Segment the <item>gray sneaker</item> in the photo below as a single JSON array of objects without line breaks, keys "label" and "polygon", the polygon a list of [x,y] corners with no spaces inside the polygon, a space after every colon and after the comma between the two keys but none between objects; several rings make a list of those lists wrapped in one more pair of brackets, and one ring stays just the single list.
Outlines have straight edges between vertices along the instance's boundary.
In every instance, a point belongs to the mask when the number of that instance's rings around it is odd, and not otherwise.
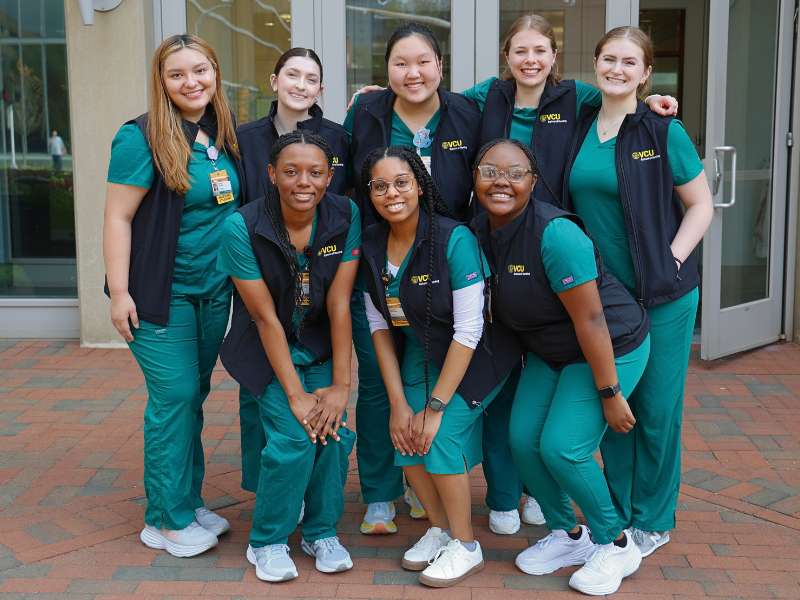
[{"label": "gray sneaker", "polygon": [[255,566],[257,577],[261,580],[271,582],[287,581],[298,577],[298,573],[296,567],[289,554],[289,547],[284,544],[273,544],[262,547],[254,548],[248,544],[246,556],[248,561]]},{"label": "gray sneaker", "polygon": [[657,532],[658,531],[651,532],[642,530],[637,528],[631,527],[629,530],[633,541],[639,549],[643,558],[649,556],[656,550],[670,541],[669,531]]},{"label": "gray sneaker", "polygon": [[309,555],[315,557],[315,566],[318,571],[325,573],[332,573],[344,571],[351,569],[353,565],[351,558],[348,551],[344,547],[337,536],[334,536],[317,540],[310,544],[304,539],[301,540],[301,547],[304,552]]}]

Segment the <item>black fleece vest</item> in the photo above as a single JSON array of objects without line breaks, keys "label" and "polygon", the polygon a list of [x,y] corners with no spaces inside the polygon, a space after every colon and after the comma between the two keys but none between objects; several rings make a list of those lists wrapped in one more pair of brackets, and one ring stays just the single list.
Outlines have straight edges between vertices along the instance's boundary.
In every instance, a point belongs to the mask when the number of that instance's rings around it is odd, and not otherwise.
[{"label": "black fleece vest", "polygon": [[[546,84],[539,104],[532,139],[527,142],[536,157],[540,176],[535,188],[535,195],[538,200],[543,200],[559,206],[563,174],[577,122],[577,98],[575,80],[563,80],[558,85]],[[512,118],[515,104],[516,82],[498,79],[494,81],[488,92],[482,116],[480,146],[496,138],[507,138],[510,134]]]},{"label": "black fleece vest", "polygon": [[[412,254],[402,277],[399,288],[399,298],[409,325],[422,346],[425,338],[426,306],[426,285],[432,285],[431,318],[429,332],[430,359],[441,370],[453,337],[453,305],[446,251],[453,229],[461,224],[451,219],[436,215],[433,274],[429,274],[429,257],[427,231],[428,216],[420,212],[417,235],[411,250]],[[457,390],[471,408],[477,408],[493,388],[504,379],[519,362],[522,352],[517,340],[502,326],[489,336],[485,333],[474,353],[469,366]],[[390,327],[398,359],[402,362],[404,335],[398,328],[393,326],[386,300],[385,288],[381,276],[387,260],[386,252],[389,228],[385,222],[371,225],[364,233],[362,241],[362,274],[373,304],[380,310]]]},{"label": "black fleece vest", "polygon": [[[621,126],[617,137],[615,157],[620,196],[636,278],[636,297],[646,307],[662,304],[681,297],[699,285],[699,277],[697,252],[693,252],[678,271],[670,246],[682,221],[684,212],[681,202],[674,189],[674,181],[668,158],[667,136],[671,117],[661,117],[655,114],[643,103],[639,102],[635,113],[627,115]],[[565,172],[562,195],[565,210],[574,210],[572,199],[569,194],[569,175],[582,143],[599,111],[598,107],[586,107],[582,113]]]},{"label": "black fleece vest", "polygon": [[[272,146],[278,136],[274,123],[274,118],[277,111],[277,101],[273,101],[269,114],[261,119],[241,125],[237,131],[238,142],[242,157],[244,181],[243,186],[245,201],[249,202],[265,195],[265,186],[270,183],[267,173],[267,166]],[[351,186],[348,179],[349,141],[348,134],[341,125],[325,119],[319,106],[315,104],[309,110],[310,118],[297,124],[299,130],[318,134],[326,140],[332,149],[334,157],[334,174],[328,189],[331,193],[345,195]]]},{"label": "black fleece vest", "polygon": [[[154,179],[131,222],[131,245],[128,284],[129,293],[136,304],[138,317],[165,327],[169,320],[169,309],[177,245],[184,202],[184,196],[167,187],[158,169],[154,167]],[[209,108],[198,122],[182,121],[183,131],[190,146],[194,141],[200,128],[213,138],[217,138],[217,126],[213,109]],[[125,124],[136,124],[146,138],[148,116],[146,113]],[[241,162],[234,159],[237,171],[241,177]],[[107,281],[104,290],[109,296]]]},{"label": "black fleece vest", "polygon": [[[472,189],[472,165],[479,146],[480,113],[475,103],[459,95],[439,89],[438,93],[440,101],[440,119],[432,142],[431,169],[432,177],[451,212],[458,220],[467,221],[470,217],[470,200]],[[383,91],[360,95],[354,108],[352,140],[351,144],[352,162],[356,178],[360,178],[363,165],[368,154],[377,148],[385,148],[391,144],[391,125],[395,93],[388,89]],[[379,218],[372,207],[366,186],[361,182],[356,187],[356,197],[365,225],[377,222]]]},{"label": "black fleece vest", "polygon": [[[255,256],[275,305],[278,316],[288,341],[303,344],[320,363],[331,356],[330,324],[326,306],[326,295],[341,262],[351,220],[350,200],[346,197],[327,193],[317,207],[317,227],[312,247],[310,290],[311,302],[298,333],[293,327],[292,318],[295,307],[295,285],[281,250],[277,234],[267,213],[263,197],[238,209],[244,218]],[[274,372],[268,360],[256,326],[239,295],[235,293],[231,327],[222,344],[220,356],[224,366],[235,380],[252,394],[260,396],[273,378]]]},{"label": "black fleece vest", "polygon": [[[532,201],[521,215],[500,230],[489,233],[487,214],[478,216],[474,225],[483,246],[490,258],[494,275],[493,301],[494,317],[517,334],[526,351],[534,353],[554,368],[559,369],[566,365],[584,360],[571,318],[561,302],[550,286],[541,256],[541,246],[543,231],[554,218],[568,218],[583,228],[581,221],[575,216],[547,203]],[[621,283],[603,270],[601,262],[596,254],[597,267],[599,275],[596,281],[615,355],[622,356],[640,345],[647,335],[649,328],[647,313],[630,295]]]}]

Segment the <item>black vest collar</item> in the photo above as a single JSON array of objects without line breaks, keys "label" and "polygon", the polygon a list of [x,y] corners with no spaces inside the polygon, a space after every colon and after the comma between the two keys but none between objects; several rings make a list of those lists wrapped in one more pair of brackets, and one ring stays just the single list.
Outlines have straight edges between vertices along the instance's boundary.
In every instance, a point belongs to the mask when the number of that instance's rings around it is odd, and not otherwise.
[{"label": "black vest collar", "polygon": [[[315,103],[309,109],[309,118],[298,122],[297,126],[301,129],[307,129],[314,132],[319,131],[323,116],[323,112],[319,105]],[[274,100],[271,104],[267,117],[276,139],[278,136],[274,123],[275,117],[277,113],[278,101]]]},{"label": "black vest collar", "polygon": [[183,131],[190,146],[190,148],[196,138],[199,130],[201,129],[213,139],[216,141],[218,133],[218,126],[216,114],[212,104],[208,104],[204,113],[197,123],[183,119],[182,124]]},{"label": "black vest collar", "polygon": [[[548,81],[545,86],[539,102],[538,110],[541,111],[543,107],[558,99],[569,92],[569,88],[565,86],[553,85]],[[511,80],[497,79],[498,88],[503,95],[508,105],[513,109],[515,106],[515,102],[517,85],[515,80]]]},{"label": "black vest collar", "polygon": [[[344,227],[349,227],[349,222],[345,222],[342,213],[332,210],[331,202],[326,202],[328,194],[326,193],[316,207],[316,216],[317,226],[312,246],[317,246],[330,239],[341,232]],[[262,215],[257,221],[254,228],[255,233],[277,245],[281,245],[278,236],[273,226],[267,210],[266,202],[270,201],[269,196],[263,200],[261,209]],[[279,206],[275,206],[275,210],[280,210]],[[280,202],[276,198],[271,201]]]},{"label": "black vest collar", "polygon": [[[377,101],[369,103],[365,105],[365,110],[377,119],[382,121],[391,117],[395,101],[398,96],[388,87],[382,94],[382,97]],[[448,101],[447,94],[440,88],[436,90],[440,103],[440,112],[445,113],[448,107]]]}]

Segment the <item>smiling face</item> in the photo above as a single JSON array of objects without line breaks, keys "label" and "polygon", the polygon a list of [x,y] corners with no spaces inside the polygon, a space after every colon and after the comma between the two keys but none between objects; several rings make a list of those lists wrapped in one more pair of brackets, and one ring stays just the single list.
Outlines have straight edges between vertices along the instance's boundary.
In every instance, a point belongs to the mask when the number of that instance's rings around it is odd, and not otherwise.
[{"label": "smiling face", "polygon": [[605,43],[594,60],[596,77],[599,88],[604,95],[612,97],[625,97],[636,94],[638,88],[646,83],[650,75],[652,67],[646,63],[643,50],[639,45],[629,39],[621,38],[612,38]]},{"label": "smiling face", "polygon": [[544,85],[556,61],[556,54],[552,49],[551,39],[534,29],[526,29],[515,34],[509,41],[508,51],[505,56],[510,72],[519,86],[533,87]]},{"label": "smiling face", "polygon": [[278,73],[270,76],[270,84],[273,90],[277,95],[278,102],[293,111],[305,112],[317,101],[323,89],[319,67],[315,61],[308,57],[295,56],[288,59]]},{"label": "smiling face", "polygon": [[[419,199],[422,193],[409,164],[397,157],[385,157],[376,162],[371,171],[370,198],[377,213],[389,223],[400,223],[417,215],[419,208]],[[393,184],[388,186],[385,193],[381,195],[375,192],[377,181]],[[406,191],[398,191],[398,186]]]},{"label": "smiling face", "polygon": [[442,79],[442,65],[431,45],[421,35],[410,35],[397,41],[392,48],[388,62],[388,75],[389,85],[397,96],[410,103],[416,104],[424,102],[431,98],[436,92]]},{"label": "smiling face", "polygon": [[185,119],[197,121],[205,110],[206,106],[211,102],[216,92],[216,72],[209,58],[201,52],[188,48],[182,48],[168,56],[164,61],[162,72],[162,81],[167,94],[174,105]]},{"label": "smiling face", "polygon": [[272,182],[278,190],[282,207],[299,212],[314,210],[325,193],[333,174],[323,150],[314,144],[298,143],[293,143],[283,149],[278,156],[275,165],[269,164],[268,169],[268,174]]},{"label": "smiling face", "polygon": [[[501,226],[511,221],[523,212],[529,201],[537,178],[533,173],[526,173],[520,182],[512,182],[505,176],[499,177],[493,181],[482,178],[477,169],[474,174],[475,180],[474,191],[479,201],[489,215],[490,221],[494,227]],[[479,166],[492,166],[507,173],[510,169],[519,168],[527,170],[532,168],[529,160],[521,149],[510,143],[501,142],[489,149],[480,161]]]}]

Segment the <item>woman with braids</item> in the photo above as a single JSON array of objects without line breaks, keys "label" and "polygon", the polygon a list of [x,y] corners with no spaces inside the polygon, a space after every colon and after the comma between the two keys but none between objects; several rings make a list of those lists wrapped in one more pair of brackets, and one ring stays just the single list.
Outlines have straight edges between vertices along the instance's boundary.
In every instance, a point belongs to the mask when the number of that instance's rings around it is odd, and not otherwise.
[{"label": "woman with braids", "polygon": [[109,167],[103,242],[112,323],[131,349],[143,373],[148,391],[144,430],[144,477],[147,505],[141,539],[148,547],[162,549],[176,556],[194,556],[217,544],[217,537],[229,529],[228,521],[205,508],[201,493],[205,462],[202,445],[203,403],[210,390],[210,379],[229,317],[231,283],[214,268],[223,220],[239,206],[240,189],[235,126],[224,95],[216,53],[204,40],[190,35],[175,35],[164,40],[153,56],[148,113],[124,124],[113,140]]},{"label": "woman with braids", "polygon": [[343,509],[346,462],[356,436],[344,426],[349,390],[352,339],[349,304],[360,252],[360,216],[356,205],[347,198],[326,191],[333,175],[333,155],[326,141],[318,135],[297,130],[279,137],[271,148],[267,196],[249,203],[226,220],[217,268],[230,275],[236,288],[232,325],[221,350],[222,363],[241,386],[258,399],[259,417],[268,443],[261,452],[260,472],[247,556],[260,580],[276,582],[298,577],[287,543],[305,499],[302,550],[315,558],[318,571],[329,573],[352,569],[352,560],[335,533]]},{"label": "woman with braids", "polygon": [[362,275],[366,285],[365,304],[380,371],[387,390],[391,410],[389,431],[395,450],[395,464],[401,467],[421,502],[432,525],[422,538],[403,555],[403,568],[422,571],[419,582],[434,587],[452,586],[483,567],[483,554],[472,530],[469,470],[481,460],[481,417],[521,355],[514,339],[499,327],[491,337],[491,355],[483,339],[484,275],[489,269],[469,228],[452,219],[419,154],[407,147],[394,146],[373,151],[363,163],[362,184],[368,189],[372,204],[381,221],[364,230]]},{"label": "woman with braids", "polygon": [[[534,493],[544,513],[550,534],[517,556],[516,565],[527,574],[542,575],[570,565],[585,565],[571,576],[569,586],[591,595],[611,594],[618,589],[623,578],[637,571],[642,557],[614,508],[606,479],[593,457],[607,428],[628,436],[636,421],[626,401],[646,367],[650,345],[646,312],[614,277],[604,272],[597,252],[577,217],[531,196],[539,174],[531,148],[516,140],[497,139],[480,148],[475,170],[475,195],[485,210],[472,224],[492,266],[494,318],[516,332],[527,355],[513,403],[510,424],[510,442],[514,460],[526,486]],[[591,528],[578,524],[570,499],[579,505]]]},{"label": "woman with braids", "polygon": [[[276,96],[267,115],[255,121],[241,125],[236,132],[242,157],[245,197],[249,201],[262,197],[269,182],[267,170],[271,149],[278,136],[296,130],[316,133],[325,139],[333,152],[334,173],[328,190],[336,194],[345,194],[351,186],[348,176],[349,136],[342,126],[324,118],[318,102],[324,87],[322,63],[313,49],[294,47],[279,56],[268,82]],[[257,400],[240,387],[240,414],[242,473],[242,488],[253,492],[257,490],[261,451],[266,443],[260,421]]]}]

